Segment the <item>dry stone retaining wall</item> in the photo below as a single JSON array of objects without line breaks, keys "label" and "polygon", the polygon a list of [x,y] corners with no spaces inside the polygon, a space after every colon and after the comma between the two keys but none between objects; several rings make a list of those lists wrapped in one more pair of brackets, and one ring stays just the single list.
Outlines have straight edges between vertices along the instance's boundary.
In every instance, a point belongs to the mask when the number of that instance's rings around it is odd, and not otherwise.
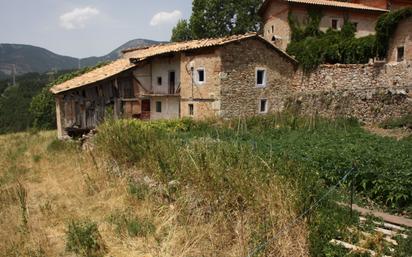
[{"label": "dry stone retaining wall", "polygon": [[366,123],[379,123],[391,117],[398,117],[412,113],[412,62],[404,62],[396,64],[382,64],[378,63],[363,65],[322,65],[315,71],[309,74],[305,74],[301,71],[297,72],[293,81],[293,93],[286,103],[287,107],[292,108],[303,114],[318,114],[328,117],[335,117],[339,116],[354,117]]}]

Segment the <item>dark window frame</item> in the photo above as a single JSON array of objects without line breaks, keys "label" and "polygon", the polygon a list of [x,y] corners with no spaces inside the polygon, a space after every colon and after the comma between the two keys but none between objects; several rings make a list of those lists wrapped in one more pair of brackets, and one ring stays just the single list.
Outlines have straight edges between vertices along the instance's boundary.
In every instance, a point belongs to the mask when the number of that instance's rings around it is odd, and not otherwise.
[{"label": "dark window frame", "polygon": [[267,79],[267,70],[264,68],[258,68],[256,69],[255,82],[257,87],[266,87]]},{"label": "dark window frame", "polygon": [[259,106],[259,113],[267,113],[268,111],[268,99],[264,98],[266,99],[260,99]]},{"label": "dark window frame", "polygon": [[401,46],[397,47],[397,62],[401,62],[404,61],[405,57],[405,48],[404,46]]},{"label": "dark window frame", "polygon": [[205,68],[201,67],[203,68],[198,68],[196,69],[197,81],[198,84],[202,84],[206,83],[206,72]]},{"label": "dark window frame", "polygon": [[162,113],[162,102],[160,101],[156,101],[155,106],[156,104],[156,112],[158,113]]},{"label": "dark window frame", "polygon": [[194,115],[194,104],[188,104],[189,115],[192,116]]}]

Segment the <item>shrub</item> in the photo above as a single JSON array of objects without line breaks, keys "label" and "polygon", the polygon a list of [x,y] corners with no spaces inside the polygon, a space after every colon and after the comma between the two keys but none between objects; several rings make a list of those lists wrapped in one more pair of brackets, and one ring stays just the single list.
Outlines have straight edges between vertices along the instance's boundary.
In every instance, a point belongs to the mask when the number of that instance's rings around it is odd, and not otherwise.
[{"label": "shrub", "polygon": [[106,251],[106,247],[98,230],[97,224],[93,222],[89,221],[73,221],[68,224],[68,229],[66,233],[66,250],[69,252],[75,253],[76,255],[84,257],[100,257],[105,255]]}]

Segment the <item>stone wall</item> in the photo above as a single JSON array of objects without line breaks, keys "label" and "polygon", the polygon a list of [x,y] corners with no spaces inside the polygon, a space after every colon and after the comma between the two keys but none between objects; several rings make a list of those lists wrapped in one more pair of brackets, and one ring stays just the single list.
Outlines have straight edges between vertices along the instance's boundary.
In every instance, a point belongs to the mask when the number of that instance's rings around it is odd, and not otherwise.
[{"label": "stone wall", "polygon": [[[247,116],[259,114],[259,104],[261,99],[266,99],[268,102],[268,112],[275,112],[282,111],[286,97],[290,94],[291,80],[295,71],[295,63],[278,51],[274,50],[272,46],[262,40],[250,39],[235,43],[226,45],[221,48],[222,72],[220,75],[221,83],[221,102],[220,107],[221,111],[220,116],[225,117],[232,117]],[[256,86],[256,69],[266,69],[266,86]]]},{"label": "stone wall", "polygon": [[404,62],[397,64],[340,65],[322,65],[315,71],[309,74],[305,74],[301,71],[297,72],[294,78],[293,85],[293,93],[286,103],[287,106],[299,111],[303,114],[319,114],[323,116],[332,117],[340,116],[353,117],[367,123],[378,123],[390,117],[399,117],[412,112],[412,62]]}]

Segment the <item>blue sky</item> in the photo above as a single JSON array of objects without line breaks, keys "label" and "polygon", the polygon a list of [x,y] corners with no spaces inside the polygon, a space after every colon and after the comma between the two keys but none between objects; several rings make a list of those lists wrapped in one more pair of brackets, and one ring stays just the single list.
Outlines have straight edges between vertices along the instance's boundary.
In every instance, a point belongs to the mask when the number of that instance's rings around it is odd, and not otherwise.
[{"label": "blue sky", "polygon": [[169,40],[172,28],[179,18],[189,18],[191,13],[191,0],[0,0],[0,43],[17,43],[34,45],[46,48],[59,54],[77,57],[99,56],[107,53],[129,40],[137,38],[143,38],[157,40]]}]

